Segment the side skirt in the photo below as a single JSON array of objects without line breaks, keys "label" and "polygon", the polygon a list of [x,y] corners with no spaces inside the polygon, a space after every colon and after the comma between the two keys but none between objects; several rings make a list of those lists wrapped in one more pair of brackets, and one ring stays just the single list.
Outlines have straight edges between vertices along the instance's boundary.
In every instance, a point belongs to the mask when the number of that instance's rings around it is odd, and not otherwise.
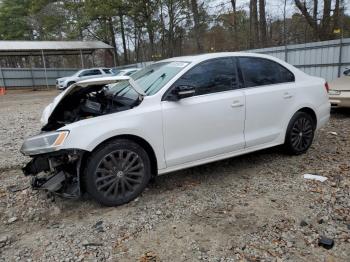
[{"label": "side skirt", "polygon": [[257,146],[246,148],[232,152],[218,155],[211,157],[195,161],[189,162],[179,165],[158,170],[158,175],[161,175],[180,170],[209,163],[229,158],[237,156],[242,155],[256,151],[280,145],[282,144],[279,142],[272,142],[274,143],[269,143]]}]

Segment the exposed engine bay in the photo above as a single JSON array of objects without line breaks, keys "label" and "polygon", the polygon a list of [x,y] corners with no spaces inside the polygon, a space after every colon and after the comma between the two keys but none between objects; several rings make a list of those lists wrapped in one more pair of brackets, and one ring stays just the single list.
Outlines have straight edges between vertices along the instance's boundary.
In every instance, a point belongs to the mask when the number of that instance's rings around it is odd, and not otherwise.
[{"label": "exposed engine bay", "polygon": [[122,111],[128,110],[138,105],[141,101],[137,97],[131,96],[127,97],[122,89],[117,92],[110,92],[108,85],[94,85],[92,86],[77,88],[68,95],[63,98],[52,113],[48,120],[48,122],[42,129],[42,131],[52,131],[68,124],[89,118]]}]

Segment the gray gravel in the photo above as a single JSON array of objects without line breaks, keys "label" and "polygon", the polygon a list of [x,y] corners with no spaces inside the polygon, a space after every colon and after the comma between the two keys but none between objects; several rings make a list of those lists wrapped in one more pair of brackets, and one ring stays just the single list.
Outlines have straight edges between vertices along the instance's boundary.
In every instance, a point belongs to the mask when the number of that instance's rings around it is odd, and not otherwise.
[{"label": "gray gravel", "polygon": [[54,96],[58,94],[54,89],[53,91],[13,91],[4,96],[0,96],[0,170],[9,169],[23,165],[28,159],[23,156],[19,153],[19,150],[25,137],[36,134],[40,132],[40,121],[41,114],[46,105],[50,103]]},{"label": "gray gravel", "polygon": [[[26,159],[17,152],[24,136],[38,132],[40,125],[38,121],[43,108],[56,93],[43,91],[10,94],[0,98],[0,181],[0,260],[11,261],[201,261],[349,261],[350,255],[350,111],[337,111],[326,128],[319,131],[312,147],[307,154],[295,157],[286,156],[276,148],[189,169],[158,177],[139,198],[129,204],[115,208],[104,208],[89,199],[75,200],[59,199],[48,199],[44,193],[33,191],[27,187],[29,180],[23,176],[18,168]],[[335,240],[334,248],[328,250],[317,245],[320,236],[326,236]],[[315,173],[328,177],[326,182],[307,181],[301,176],[305,173]]]}]

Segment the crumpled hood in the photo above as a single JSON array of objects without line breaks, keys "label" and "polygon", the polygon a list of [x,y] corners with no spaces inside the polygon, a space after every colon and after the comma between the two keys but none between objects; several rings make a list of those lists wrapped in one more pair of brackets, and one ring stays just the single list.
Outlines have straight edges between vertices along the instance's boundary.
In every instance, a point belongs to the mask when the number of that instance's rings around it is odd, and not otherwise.
[{"label": "crumpled hood", "polygon": [[78,82],[70,86],[57,96],[54,98],[53,102],[46,106],[42,114],[40,121],[43,126],[47,124],[50,117],[53,112],[62,99],[68,95],[74,90],[78,88],[85,88],[91,85],[105,85],[115,83],[119,81],[129,81],[130,85],[141,97],[145,97],[145,93],[143,91],[138,85],[131,77],[127,76],[109,76],[111,77],[95,78],[89,79]]},{"label": "crumpled hood", "polygon": [[47,124],[48,122],[48,120],[53,111],[62,99],[64,95],[64,94],[68,89],[65,90],[65,91],[61,93],[57,96],[54,98],[53,102],[52,102],[47,106],[45,108],[42,114],[40,121],[42,125],[43,126]]}]

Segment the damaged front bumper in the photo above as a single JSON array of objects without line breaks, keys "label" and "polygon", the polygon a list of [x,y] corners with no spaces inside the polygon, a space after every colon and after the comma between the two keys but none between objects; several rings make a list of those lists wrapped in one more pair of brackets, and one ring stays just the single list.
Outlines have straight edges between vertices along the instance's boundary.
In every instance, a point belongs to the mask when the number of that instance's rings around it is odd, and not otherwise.
[{"label": "damaged front bumper", "polygon": [[32,188],[36,190],[45,190],[64,197],[71,198],[77,198],[81,196],[81,184],[80,180],[81,172],[81,164],[85,151],[72,149],[73,150],[64,150],[32,156],[32,160],[22,168],[24,175],[29,176],[33,176],[31,184]]}]

